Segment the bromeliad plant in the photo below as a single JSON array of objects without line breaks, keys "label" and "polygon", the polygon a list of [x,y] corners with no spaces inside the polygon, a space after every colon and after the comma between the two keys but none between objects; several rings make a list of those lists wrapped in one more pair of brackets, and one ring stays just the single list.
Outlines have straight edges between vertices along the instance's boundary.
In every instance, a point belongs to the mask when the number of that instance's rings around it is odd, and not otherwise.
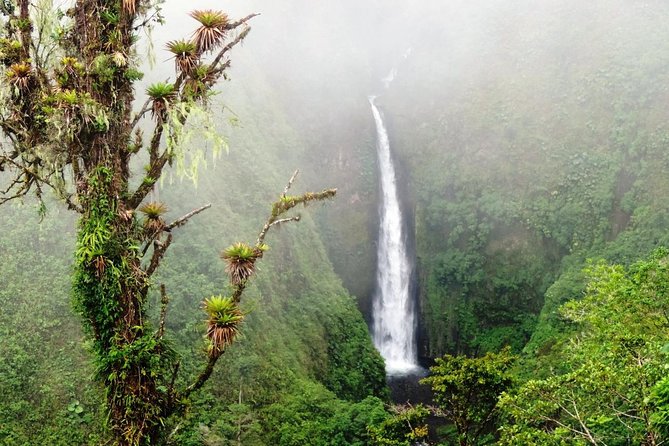
[{"label": "bromeliad plant", "polygon": [[238,334],[240,330],[240,325],[244,317],[236,302],[230,297],[224,297],[219,295],[205,299],[203,304],[204,310],[208,317],[206,337],[209,341],[208,352],[210,356],[220,356],[224,351],[226,347],[231,345]]},{"label": "bromeliad plant", "polygon": [[[159,5],[165,0],[73,0],[65,13],[38,10],[51,2],[27,0],[0,0],[0,95],[0,129],[4,141],[0,148],[0,171],[4,173],[0,204],[34,194],[41,203],[46,190],[51,189],[79,216],[73,283],[73,305],[81,317],[97,365],[96,381],[105,388],[110,444],[117,446],[157,445],[165,441],[169,424],[184,413],[190,394],[203,388],[223,350],[233,342],[243,316],[239,309],[241,295],[255,271],[253,265],[261,256],[267,229],[282,222],[299,220],[299,216],[280,218],[293,202],[274,209],[249,256],[245,249],[229,252],[230,298],[207,300],[208,341],[212,346],[199,375],[179,377],[179,358],[164,337],[169,298],[165,286],[159,286],[162,306],[158,320],[152,322],[147,310],[155,274],[179,227],[210,206],[203,206],[169,223],[165,220],[166,206],[159,203],[144,203],[167,167],[183,158],[184,128],[194,115],[201,116],[216,83],[225,77],[229,52],[246,38],[253,14],[236,21],[219,11],[195,11],[192,15],[199,23],[191,41],[174,41],[167,44],[176,61],[174,81],[149,86],[145,103],[135,107],[135,84],[142,76],[137,48],[141,31],[162,21]],[[335,195],[332,189],[312,196],[322,199]],[[145,171],[132,168],[145,163]],[[179,387],[184,380],[193,384]]]},{"label": "bromeliad plant", "polygon": [[186,80],[185,79],[184,92],[193,100],[201,100],[206,101],[208,89],[208,85],[210,85],[214,77],[214,73],[208,64],[198,64],[189,71]]},{"label": "bromeliad plant", "polygon": [[148,202],[139,207],[138,209],[145,217],[143,224],[144,228],[148,231],[155,232],[162,231],[166,226],[166,222],[162,219],[163,215],[167,213],[168,209],[164,203],[158,202]]},{"label": "bromeliad plant", "polygon": [[185,40],[175,40],[167,43],[166,47],[174,56],[176,70],[187,75],[193,70],[197,63],[199,58],[196,45],[194,42]]},{"label": "bromeliad plant", "polygon": [[226,262],[226,271],[230,276],[230,280],[233,285],[238,285],[247,280],[255,271],[255,263],[258,258],[262,257],[263,250],[252,248],[244,243],[237,243],[225,249],[221,254],[221,258]]},{"label": "bromeliad plant", "polygon": [[20,90],[24,90],[28,88],[30,80],[32,76],[32,69],[29,62],[18,62],[20,63],[13,64],[7,69],[6,74],[8,81],[16,88]]},{"label": "bromeliad plant", "polygon": [[194,32],[193,36],[198,52],[203,53],[211,51],[220,45],[225,39],[225,35],[229,28],[229,20],[228,15],[220,11],[210,10],[196,10],[191,13],[191,17],[200,22],[201,26]]},{"label": "bromeliad plant", "polygon": [[154,118],[158,119],[165,120],[165,114],[169,105],[177,96],[174,85],[169,83],[159,82],[148,87],[146,92],[151,101],[151,113]]}]

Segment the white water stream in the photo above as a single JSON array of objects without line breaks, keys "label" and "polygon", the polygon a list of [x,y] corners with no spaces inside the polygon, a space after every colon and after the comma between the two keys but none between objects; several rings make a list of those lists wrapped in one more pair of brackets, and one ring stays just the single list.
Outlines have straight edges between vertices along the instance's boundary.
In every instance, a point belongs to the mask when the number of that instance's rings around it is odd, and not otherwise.
[{"label": "white water stream", "polygon": [[[406,237],[397,189],[397,178],[390,151],[390,143],[381,113],[375,103],[375,97],[371,96],[369,100],[377,129],[377,147],[381,184],[382,201],[377,258],[377,285],[373,303],[373,332],[374,344],[385,360],[387,375],[406,375],[420,370],[417,360],[415,311],[410,291],[411,271],[411,263],[407,253]],[[384,81],[391,82],[394,72]]]}]

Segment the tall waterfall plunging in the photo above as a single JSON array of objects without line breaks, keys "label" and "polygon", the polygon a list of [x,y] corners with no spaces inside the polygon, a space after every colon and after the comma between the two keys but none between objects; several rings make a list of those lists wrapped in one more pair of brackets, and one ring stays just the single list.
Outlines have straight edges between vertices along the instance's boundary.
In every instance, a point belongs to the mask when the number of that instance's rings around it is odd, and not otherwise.
[{"label": "tall waterfall plunging", "polygon": [[389,139],[382,116],[375,103],[375,97],[371,96],[369,100],[377,129],[377,144],[382,196],[377,260],[376,291],[373,301],[373,333],[374,343],[386,362],[386,370],[389,375],[402,375],[412,373],[421,368],[417,364],[415,311],[410,289],[412,267],[407,251],[406,240],[397,188],[397,179],[390,151]]}]

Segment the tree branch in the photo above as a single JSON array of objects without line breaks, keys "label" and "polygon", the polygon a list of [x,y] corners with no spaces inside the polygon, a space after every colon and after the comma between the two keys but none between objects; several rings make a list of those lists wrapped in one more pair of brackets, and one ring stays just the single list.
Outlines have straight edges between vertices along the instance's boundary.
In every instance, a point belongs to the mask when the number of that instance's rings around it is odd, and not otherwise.
[{"label": "tree branch", "polygon": [[[82,213],[83,211],[80,205],[73,201],[74,194],[70,193],[66,193],[51,182],[48,177],[41,176],[28,166],[16,161],[18,154],[14,157],[4,155],[0,156],[0,171],[4,170],[4,166],[8,164],[17,171],[15,176],[4,190],[0,191],[0,205],[13,200],[26,196],[34,186],[37,190],[37,198],[42,202],[42,184],[47,186],[53,190],[67,205],[68,209]],[[13,195],[8,195],[12,190],[16,190]],[[52,171],[49,176],[53,175]]]},{"label": "tree branch", "polygon": [[33,25],[30,16],[29,8],[31,4],[30,0],[18,0],[19,12],[19,17],[21,21],[20,35],[23,52],[23,57],[27,60],[30,56],[30,50],[32,41],[31,34]]},{"label": "tree branch", "polygon": [[[247,27],[233,40],[220,50],[215,58],[211,64],[212,69],[216,70],[218,64],[226,53],[235,46],[245,39],[250,31],[250,27]],[[256,13],[257,14],[252,14],[232,24],[229,29],[233,29],[245,23],[254,17],[260,15]]]},{"label": "tree branch", "polygon": [[168,389],[168,410],[170,411],[174,409],[174,399],[176,395],[175,388],[176,379],[177,379],[180,367],[181,362],[177,361],[174,366]]},{"label": "tree branch", "polygon": [[132,122],[131,121],[130,128],[131,130],[137,125],[143,116],[151,110],[150,104],[152,99],[148,98],[147,98],[145,102],[138,112],[135,115]]},{"label": "tree branch", "polygon": [[180,227],[186,224],[190,218],[212,207],[211,202],[199,208],[194,210],[179,218],[167,226],[165,230],[170,231],[175,228]]},{"label": "tree branch", "polygon": [[298,196],[290,197],[286,195],[299,172],[300,171],[296,171],[289,181],[279,199],[272,206],[272,211],[269,217],[258,236],[256,243],[258,247],[262,244],[269,229],[273,226],[275,222],[284,223],[288,221],[299,221],[299,216],[285,219],[278,218],[291,209],[300,204],[306,205],[312,201],[320,201],[334,197],[338,189],[326,189],[320,192],[308,192]]},{"label": "tree branch", "polygon": [[272,227],[283,223],[292,222],[296,222],[300,221],[301,217],[300,215],[296,215],[296,216],[280,219],[274,221],[270,223],[266,223],[259,235],[256,242],[257,245],[261,245],[263,242],[267,232]]},{"label": "tree branch", "polygon": [[214,367],[220,356],[225,351],[221,351],[217,354],[213,354],[209,355],[209,359],[206,366],[203,370],[198,376],[195,382],[189,386],[179,395],[182,399],[188,397],[191,393],[200,389],[207,381],[210,377],[214,369]]},{"label": "tree branch", "polygon": [[164,116],[159,116],[155,126],[149,146],[149,152],[150,158],[149,162],[152,170],[156,164],[158,157],[160,146],[161,141],[164,130]]},{"label": "tree branch", "polygon": [[158,267],[171,243],[173,239],[172,234],[168,234],[167,238],[164,243],[157,240],[154,241],[154,249],[152,257],[150,263],[145,272],[146,272],[147,278],[151,277]]},{"label": "tree branch", "polygon": [[[140,204],[153,187],[162,174],[163,169],[166,163],[170,160],[172,153],[168,146],[159,157],[158,155],[160,144],[164,129],[165,122],[163,117],[160,117],[156,125],[149,148],[150,158],[150,165],[149,170],[141,184],[128,201],[129,208],[134,209]],[[188,112],[179,116],[178,120],[181,125],[185,125],[188,117]],[[178,137],[169,134],[166,138],[173,138],[172,144],[178,144]]]},{"label": "tree branch", "polygon": [[574,410],[575,418],[577,420],[586,436],[586,437],[593,445],[597,445],[597,442],[593,436],[590,430],[586,425],[583,419],[580,414],[576,403],[574,394],[573,390],[570,392],[572,396],[571,400],[572,406]]},{"label": "tree branch", "polygon": [[227,25],[226,28],[228,30],[234,29],[243,24],[247,22],[253,18],[260,15],[260,13],[252,13],[245,17]]},{"label": "tree branch", "polygon": [[160,10],[156,8],[152,14],[147,16],[146,17],[143,21],[138,24],[133,26],[131,30],[136,31],[144,27],[154,20],[160,20]]},{"label": "tree branch", "polygon": [[286,197],[287,193],[292,186],[292,185],[296,178],[299,174],[299,169],[296,169],[286,185],[282,194],[281,197]]},{"label": "tree branch", "polygon": [[169,159],[169,154],[166,149],[161,156],[156,159],[154,163],[150,166],[149,171],[140,185],[128,201],[128,208],[133,210],[137,208],[148,194],[153,188],[155,184],[162,174],[162,170]]},{"label": "tree branch", "polygon": [[[25,172],[19,172],[11,181],[7,188],[1,191],[0,192],[0,204],[2,204],[10,201],[25,196],[29,192],[32,185],[29,178],[24,178]],[[7,195],[13,190],[16,192],[12,195]]]},{"label": "tree branch", "polygon": [[151,239],[147,240],[146,244],[142,252],[142,256],[144,256],[148,250],[153,241],[154,250],[150,264],[146,271],[147,275],[151,276],[159,266],[163,256],[164,256],[172,241],[172,236],[170,233],[167,239],[164,243],[155,239],[163,232],[169,232],[173,229],[185,225],[190,218],[198,214],[211,207],[211,203],[206,205],[192,211],[176,220],[169,225],[165,226],[163,230],[153,235]]}]

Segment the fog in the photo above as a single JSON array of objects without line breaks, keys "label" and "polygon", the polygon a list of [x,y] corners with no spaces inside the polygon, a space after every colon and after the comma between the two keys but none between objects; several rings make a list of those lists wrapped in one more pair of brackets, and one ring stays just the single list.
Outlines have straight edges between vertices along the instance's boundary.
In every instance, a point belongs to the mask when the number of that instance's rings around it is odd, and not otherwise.
[{"label": "fog", "polygon": [[[251,21],[253,30],[242,46],[234,51],[230,77],[237,82],[253,77],[262,79],[283,102],[298,125],[308,125],[308,121],[333,120],[332,125],[356,125],[346,119],[351,104],[363,108],[368,94],[378,92],[383,77],[393,68],[399,69],[395,93],[433,113],[447,104],[435,104],[433,99],[446,97],[446,92],[461,94],[471,88],[489,90],[503,85],[519,90],[537,86],[535,80],[541,77],[540,90],[532,94],[546,99],[544,103],[547,108],[585,75],[600,69],[630,66],[638,62],[635,57],[648,58],[661,50],[662,25],[668,8],[664,2],[597,1],[584,3],[575,1],[431,1],[411,2],[403,1],[275,2],[255,0],[220,3],[212,1],[168,2],[163,6],[167,25],[157,27],[152,35],[157,63],[167,71],[170,66],[163,43],[178,37],[188,37],[196,22],[186,15],[192,9],[225,9],[234,18],[256,12],[262,14]],[[410,47],[414,50],[406,61],[401,57]],[[231,90],[235,88],[223,85],[222,90]]]},{"label": "fog", "polygon": [[[380,93],[378,102],[386,116],[396,157],[399,161],[407,209],[430,209],[432,192],[437,197],[451,196],[461,185],[449,185],[448,172],[455,171],[470,179],[472,191],[496,186],[509,193],[506,200],[524,202],[529,172],[542,173],[538,166],[546,169],[544,189],[556,189],[566,165],[545,163],[561,147],[570,153],[613,153],[612,129],[628,133],[639,127],[654,128],[664,125],[663,100],[667,95],[669,56],[665,27],[669,6],[661,1],[634,2],[613,0],[585,2],[573,0],[467,1],[254,1],[167,2],[164,7],[166,22],[151,34],[158,68],[147,75],[146,82],[165,79],[173,69],[163,43],[179,37],[189,37],[196,22],[187,15],[191,9],[225,9],[234,19],[253,13],[261,13],[250,22],[252,30],[245,42],[231,53],[230,81],[221,85],[217,104],[223,104],[238,117],[241,127],[220,129],[232,138],[231,154],[236,151],[235,140],[254,139],[244,134],[244,125],[252,122],[266,129],[265,150],[282,155],[288,163],[302,169],[309,185],[326,183],[340,188],[339,199],[325,219],[332,219],[334,214],[366,216],[326,222],[333,262],[351,290],[362,300],[371,293],[373,256],[366,252],[350,260],[337,250],[352,235],[368,244],[375,237],[377,190],[373,144],[374,128],[366,97]],[[275,126],[278,119],[295,130],[290,140]],[[383,79],[394,69],[397,76],[388,90],[383,90]],[[626,118],[622,116],[630,106],[635,112]],[[360,279],[358,270],[369,272]]]},{"label": "fog", "polygon": [[[243,302],[250,309],[242,338],[226,355],[225,369],[213,377],[212,394],[199,402],[183,429],[219,445],[228,434],[216,419],[231,402],[253,403],[246,408],[264,422],[265,408],[284,409],[286,394],[315,395],[306,382],[333,393],[323,402],[366,397],[353,383],[362,387],[370,376],[384,387],[383,365],[372,348],[358,307],[370,323],[378,260],[380,188],[376,130],[369,99],[372,95],[387,134],[398,185],[401,236],[416,275],[406,287],[417,308],[416,358],[423,365],[446,353],[476,355],[508,347],[525,358],[523,378],[554,373],[553,365],[566,363],[559,344],[570,336],[557,310],[566,301],[583,297],[587,290],[583,270],[591,258],[627,265],[644,258],[656,247],[669,244],[669,106],[669,2],[662,0],[227,0],[166,1],[161,6],[165,22],[143,38],[139,55],[146,77],[135,85],[139,109],[149,84],[176,77],[166,42],[191,36],[198,23],[187,14],[194,9],[223,9],[233,20],[255,13],[247,39],[228,53],[232,64],[207,110],[229,149],[215,160],[198,127],[185,141],[191,153],[205,154],[207,166],[196,181],[182,180],[172,166],[150,200],[166,201],[169,222],[209,202],[213,207],[178,229],[155,284],[165,282],[171,298],[168,328],[185,357],[185,373],[196,373],[196,360],[202,356],[202,298],[230,291],[220,249],[238,241],[253,241],[294,169],[301,169],[294,191],[339,188],[335,201],[304,211],[300,224],[280,225],[268,240],[269,249]],[[77,238],[75,215],[49,201],[50,211],[41,223],[33,209],[5,206],[0,213],[0,356],[9,358],[0,368],[0,394],[25,402],[1,414],[29,439],[38,424],[49,424],[60,438],[64,429],[98,429],[106,413],[83,423],[75,407],[100,408],[99,389],[80,385],[93,375],[79,322],[69,306],[71,265]],[[288,411],[284,419],[257,426],[256,444],[280,444],[274,437],[300,418]],[[146,153],[137,155],[132,187],[144,179]],[[156,119],[147,114],[144,123],[149,130]],[[161,310],[155,295],[151,315]]]}]

